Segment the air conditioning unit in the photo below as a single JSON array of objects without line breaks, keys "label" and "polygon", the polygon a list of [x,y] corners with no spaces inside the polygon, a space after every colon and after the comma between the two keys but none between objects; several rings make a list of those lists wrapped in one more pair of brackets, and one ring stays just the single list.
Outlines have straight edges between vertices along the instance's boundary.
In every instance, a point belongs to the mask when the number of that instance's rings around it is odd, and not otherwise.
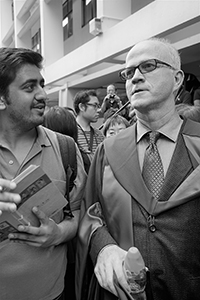
[{"label": "air conditioning unit", "polygon": [[101,19],[99,18],[93,18],[89,23],[89,30],[90,34],[94,35],[95,36],[96,36],[102,33]]}]

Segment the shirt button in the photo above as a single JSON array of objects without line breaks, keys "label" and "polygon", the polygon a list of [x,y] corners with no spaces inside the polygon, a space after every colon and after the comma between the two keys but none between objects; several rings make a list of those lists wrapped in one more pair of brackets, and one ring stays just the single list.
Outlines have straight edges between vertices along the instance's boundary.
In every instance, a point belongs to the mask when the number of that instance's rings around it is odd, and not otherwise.
[{"label": "shirt button", "polygon": [[149,225],[149,229],[151,232],[155,232],[156,230],[156,226],[155,225],[151,225],[150,227]]},{"label": "shirt button", "polygon": [[10,160],[9,163],[9,165],[13,165],[14,161],[12,160]]}]

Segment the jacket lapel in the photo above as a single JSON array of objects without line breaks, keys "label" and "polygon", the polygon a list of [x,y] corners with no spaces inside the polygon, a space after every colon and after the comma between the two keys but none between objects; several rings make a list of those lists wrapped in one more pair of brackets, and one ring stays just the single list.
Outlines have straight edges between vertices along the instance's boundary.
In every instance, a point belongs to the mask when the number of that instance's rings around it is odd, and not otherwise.
[{"label": "jacket lapel", "polygon": [[156,204],[156,202],[147,188],[143,180],[139,164],[138,156],[136,146],[136,128],[135,124],[116,136],[118,138],[109,138],[104,141],[105,145],[105,151],[108,161],[115,176],[120,183],[132,197],[142,205],[147,211],[152,212]]},{"label": "jacket lapel", "polygon": [[182,134],[179,134],[179,135],[176,147],[168,170],[165,179],[164,184],[161,191],[160,197],[161,201],[167,201],[183,180],[191,173],[193,169],[189,155],[183,139]]}]

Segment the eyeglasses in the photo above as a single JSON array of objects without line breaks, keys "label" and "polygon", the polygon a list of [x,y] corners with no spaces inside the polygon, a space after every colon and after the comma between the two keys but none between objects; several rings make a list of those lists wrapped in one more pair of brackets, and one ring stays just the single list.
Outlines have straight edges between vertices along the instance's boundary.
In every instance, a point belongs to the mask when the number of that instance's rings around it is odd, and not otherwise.
[{"label": "eyeglasses", "polygon": [[86,103],[87,106],[91,106],[94,107],[95,111],[96,110],[100,108],[100,104],[94,103]]},{"label": "eyeglasses", "polygon": [[175,70],[175,68],[170,65],[169,64],[159,60],[155,59],[152,59],[145,61],[141,63],[137,66],[136,67],[132,67],[126,68],[119,73],[120,78],[123,80],[130,80],[134,76],[136,69],[140,69],[138,70],[143,74],[151,72],[157,68],[160,66],[158,65],[162,65],[172,69]]}]

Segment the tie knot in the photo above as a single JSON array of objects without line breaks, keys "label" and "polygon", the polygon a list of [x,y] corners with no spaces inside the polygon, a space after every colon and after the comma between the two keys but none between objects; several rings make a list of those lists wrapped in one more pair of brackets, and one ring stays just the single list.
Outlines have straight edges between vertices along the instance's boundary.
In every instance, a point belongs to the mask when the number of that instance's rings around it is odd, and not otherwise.
[{"label": "tie knot", "polygon": [[148,135],[148,139],[150,144],[156,144],[157,141],[160,136],[160,133],[156,131],[151,131],[153,132],[149,132]]}]

